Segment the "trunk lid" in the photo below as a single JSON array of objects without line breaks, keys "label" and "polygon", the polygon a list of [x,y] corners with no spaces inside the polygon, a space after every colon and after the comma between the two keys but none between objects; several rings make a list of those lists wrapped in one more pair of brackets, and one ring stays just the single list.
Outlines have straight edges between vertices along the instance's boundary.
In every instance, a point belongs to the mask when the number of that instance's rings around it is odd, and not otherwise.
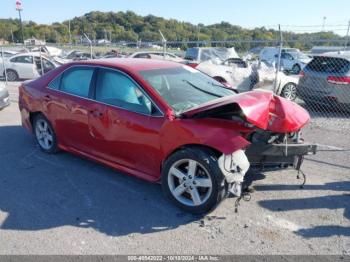
[{"label": "trunk lid", "polygon": [[268,91],[257,90],[221,98],[211,101],[200,106],[187,111],[181,114],[187,118],[193,118],[214,117],[217,115],[224,113],[219,110],[226,111],[226,117],[229,112],[233,113],[231,118],[239,116],[243,118],[247,122],[261,129],[267,130],[280,133],[294,132],[300,130],[309,121],[310,117],[307,111],[295,103],[274,95],[273,93]]}]

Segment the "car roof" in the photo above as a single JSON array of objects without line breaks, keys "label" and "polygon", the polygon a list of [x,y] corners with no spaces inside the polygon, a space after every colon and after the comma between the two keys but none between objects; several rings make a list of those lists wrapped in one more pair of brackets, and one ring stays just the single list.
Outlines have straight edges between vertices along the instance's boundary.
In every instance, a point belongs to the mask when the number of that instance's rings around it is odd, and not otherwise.
[{"label": "car roof", "polygon": [[159,69],[168,68],[173,68],[175,67],[186,66],[179,63],[163,60],[136,58],[111,58],[107,59],[100,59],[75,62],[71,63],[72,64],[96,65],[110,67],[116,67],[127,70],[132,71],[139,71]]},{"label": "car roof", "polygon": [[331,52],[323,54],[317,55],[314,56],[316,57],[330,57],[346,59],[346,60],[350,61],[350,52],[348,51],[344,51],[346,52]]}]

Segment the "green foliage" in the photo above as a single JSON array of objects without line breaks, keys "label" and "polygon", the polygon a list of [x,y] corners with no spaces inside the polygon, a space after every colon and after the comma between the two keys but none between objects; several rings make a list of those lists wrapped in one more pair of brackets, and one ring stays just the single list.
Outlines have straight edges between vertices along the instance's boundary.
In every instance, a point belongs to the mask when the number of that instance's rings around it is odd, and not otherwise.
[{"label": "green foliage", "polygon": [[[44,39],[48,42],[61,43],[68,43],[70,38],[69,35],[69,24],[71,30],[72,40],[76,43],[80,41],[80,36],[86,33],[90,39],[100,39],[105,38],[110,39],[114,42],[119,41],[161,41],[159,31],[160,29],[168,41],[195,41],[200,40],[210,45],[210,41],[222,41],[229,40],[235,42],[231,44],[217,44],[215,45],[235,46],[237,50],[246,50],[254,47],[275,44],[278,42],[278,32],[274,30],[263,28],[247,29],[224,22],[206,26],[202,24],[196,25],[171,19],[167,20],[163,18],[151,15],[144,16],[140,16],[131,11],[123,12],[104,12],[94,11],[84,15],[62,23],[54,23],[50,25],[41,25],[34,22],[24,23],[24,39],[35,37],[39,39]],[[298,34],[291,32],[283,32],[284,40],[292,47],[296,47],[302,49],[307,49],[314,45],[337,45],[343,38],[331,32],[325,32],[306,34]],[[19,21],[16,19],[0,19],[0,37],[12,41],[18,42],[20,38],[20,32]],[[184,48],[190,45],[185,44],[180,44]],[[322,38],[324,41],[317,41]]]}]

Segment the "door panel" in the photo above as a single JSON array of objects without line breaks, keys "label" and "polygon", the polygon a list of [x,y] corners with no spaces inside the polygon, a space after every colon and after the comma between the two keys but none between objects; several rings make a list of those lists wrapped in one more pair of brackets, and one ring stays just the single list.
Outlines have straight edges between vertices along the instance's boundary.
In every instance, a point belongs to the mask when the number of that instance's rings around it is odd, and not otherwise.
[{"label": "door panel", "polygon": [[43,99],[47,116],[54,126],[58,139],[59,143],[67,147],[71,147],[77,150],[89,153],[91,150],[91,146],[92,138],[89,131],[89,113],[96,102],[89,99],[91,84],[93,77],[94,68],[84,67],[73,67],[66,71],[51,82]]},{"label": "door panel", "polygon": [[50,96],[44,98],[44,100],[46,111],[45,113],[54,126],[54,127],[59,143],[69,147],[72,147],[80,151],[90,152],[91,148],[91,137],[89,132],[88,115],[91,107],[94,102],[57,91],[53,90],[49,90],[48,95]]},{"label": "door panel", "polygon": [[93,147],[96,151],[94,152],[97,156],[109,161],[118,163],[132,169],[144,172],[149,175],[155,176],[159,175],[160,170],[159,165],[162,159],[160,145],[159,132],[164,121],[164,117],[154,117],[132,112],[107,105],[101,105],[97,107],[99,112],[103,112],[102,116],[97,117],[91,114],[89,116],[89,123],[91,135],[94,139]]}]

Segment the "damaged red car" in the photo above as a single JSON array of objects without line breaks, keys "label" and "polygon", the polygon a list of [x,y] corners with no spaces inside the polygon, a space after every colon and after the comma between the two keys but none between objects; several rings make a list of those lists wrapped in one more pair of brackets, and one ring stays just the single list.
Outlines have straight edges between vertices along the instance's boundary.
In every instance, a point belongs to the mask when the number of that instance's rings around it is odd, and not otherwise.
[{"label": "damaged red car", "polygon": [[288,167],[301,162],[303,156],[315,152],[316,146],[305,143],[300,136],[300,129],[309,122],[309,114],[298,105],[265,91],[255,91],[238,94],[206,75],[190,67],[173,62],[142,59],[112,59],[70,63],[62,66],[33,81],[24,83],[20,87],[19,105],[24,127],[33,133],[41,149],[49,154],[64,150],[99,162],[121,171],[152,182],[161,182],[165,194],[173,203],[190,212],[197,213],[207,212],[217,205],[230,192],[239,197],[246,172],[253,166],[269,166]]}]

